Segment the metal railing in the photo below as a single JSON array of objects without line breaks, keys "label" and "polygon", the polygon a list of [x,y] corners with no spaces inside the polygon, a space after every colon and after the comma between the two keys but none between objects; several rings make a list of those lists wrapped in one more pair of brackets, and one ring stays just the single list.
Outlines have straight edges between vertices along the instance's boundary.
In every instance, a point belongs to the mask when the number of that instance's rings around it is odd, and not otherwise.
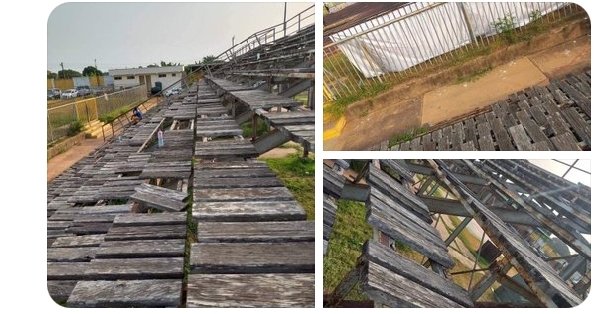
[{"label": "metal railing", "polygon": [[225,63],[238,62],[240,57],[263,45],[272,44],[283,38],[297,33],[306,27],[310,27],[314,23],[315,5],[312,5],[284,22],[270,27],[254,33],[244,40],[221,53],[215,58],[215,64],[206,67],[206,72],[210,75],[212,71],[211,68],[221,62]]},{"label": "metal railing", "polygon": [[77,130],[73,129],[78,125],[87,125],[114,111],[143,101],[147,99],[147,90],[145,84],[131,88],[95,97],[79,100],[56,107],[47,110],[47,142],[48,144],[70,135]]},{"label": "metal railing", "polygon": [[444,3],[412,2],[376,18],[330,35],[331,42],[323,47],[323,93],[324,101],[349,98],[362,93],[368,89],[377,89],[382,85],[392,83],[411,75],[417,75],[427,69],[444,64],[450,64],[476,51],[483,51],[496,43],[494,39],[504,37],[509,41],[516,40],[527,24],[542,23],[552,23],[584,12],[582,8],[575,4],[558,2],[498,2],[470,3],[464,2]]}]

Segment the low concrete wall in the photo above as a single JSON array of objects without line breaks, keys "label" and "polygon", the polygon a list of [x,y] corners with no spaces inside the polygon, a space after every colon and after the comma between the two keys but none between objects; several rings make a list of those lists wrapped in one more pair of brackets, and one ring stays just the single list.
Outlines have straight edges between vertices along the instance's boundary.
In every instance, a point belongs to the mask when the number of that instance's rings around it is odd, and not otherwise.
[{"label": "low concrete wall", "polygon": [[74,136],[67,138],[47,149],[47,160],[48,160],[68,150],[74,146],[80,144],[85,138],[85,132],[82,132]]}]

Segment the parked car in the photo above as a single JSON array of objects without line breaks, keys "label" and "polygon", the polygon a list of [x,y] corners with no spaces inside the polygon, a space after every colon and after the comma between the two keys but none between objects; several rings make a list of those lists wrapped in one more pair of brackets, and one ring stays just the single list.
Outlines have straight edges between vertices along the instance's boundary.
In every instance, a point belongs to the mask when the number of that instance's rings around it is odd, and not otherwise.
[{"label": "parked car", "polygon": [[77,90],[78,97],[88,96],[91,95],[91,91],[88,86],[77,86],[76,90]]},{"label": "parked car", "polygon": [[172,89],[165,91],[164,94],[167,97],[178,94],[183,90],[180,88],[172,88]]},{"label": "parked car", "polygon": [[78,97],[78,93],[76,89],[66,89],[61,95],[61,99],[67,99],[76,98]]},{"label": "parked car", "polygon": [[61,90],[57,88],[47,89],[47,99],[49,100],[56,99],[60,99],[61,97]]},{"label": "parked car", "polygon": [[92,90],[92,94],[96,96],[100,96],[104,94],[104,89],[100,87],[94,87]]}]

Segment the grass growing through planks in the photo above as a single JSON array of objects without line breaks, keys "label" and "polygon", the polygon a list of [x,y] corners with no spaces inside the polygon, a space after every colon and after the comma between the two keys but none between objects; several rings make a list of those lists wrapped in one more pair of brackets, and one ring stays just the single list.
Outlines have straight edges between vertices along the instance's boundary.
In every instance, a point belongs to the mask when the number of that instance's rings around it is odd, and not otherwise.
[{"label": "grass growing through planks", "polygon": [[[328,245],[327,255],[323,258],[323,288],[326,293],[331,293],[349,271],[353,269],[359,256],[364,242],[373,238],[373,230],[366,221],[366,208],[364,203],[346,200],[338,200],[336,218]],[[466,289],[471,281],[471,286],[475,285],[483,276],[484,272],[475,272],[472,279],[470,273],[452,275],[454,282]],[[420,254],[399,242],[396,242],[397,252],[402,255],[419,263],[426,261],[424,256]],[[477,251],[479,240],[474,235],[460,235],[459,240],[465,242],[470,251]],[[356,286],[347,296],[344,300],[368,300],[367,296],[360,293]],[[453,258],[456,264],[450,272],[457,272],[471,270],[473,265],[465,265],[459,259]],[[492,291],[488,290],[478,301],[495,301]],[[480,267],[487,267],[487,264],[480,261]],[[461,221],[452,221],[452,224],[456,225]],[[446,226],[446,228],[454,229],[454,226]],[[499,286],[495,283],[494,288]]]},{"label": "grass growing through planks", "polygon": [[[364,203],[339,199],[337,205],[336,217],[330,239],[328,244],[327,253],[323,260],[323,288],[325,292],[331,293],[349,271],[354,268],[357,260],[361,253],[362,246],[365,241],[373,237],[373,233],[372,229],[365,220],[366,209]],[[357,286],[347,295],[346,300],[367,300],[368,298],[360,293]]]},{"label": "grass growing through planks", "polygon": [[315,161],[312,154],[308,157],[303,157],[301,152],[297,152],[282,158],[261,158],[291,192],[294,196],[296,200],[303,208],[306,213],[308,220],[315,220]]}]

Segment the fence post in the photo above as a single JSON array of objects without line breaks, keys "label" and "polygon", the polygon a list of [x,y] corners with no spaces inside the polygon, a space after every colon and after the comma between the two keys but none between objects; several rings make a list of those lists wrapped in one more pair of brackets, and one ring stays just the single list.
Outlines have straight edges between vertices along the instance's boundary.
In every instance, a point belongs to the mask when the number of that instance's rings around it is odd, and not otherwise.
[{"label": "fence post", "polygon": [[472,24],[466,11],[464,7],[464,3],[462,2],[457,2],[457,5],[461,12],[464,18],[466,27],[472,42],[475,42],[479,48],[479,44],[474,34]]}]

